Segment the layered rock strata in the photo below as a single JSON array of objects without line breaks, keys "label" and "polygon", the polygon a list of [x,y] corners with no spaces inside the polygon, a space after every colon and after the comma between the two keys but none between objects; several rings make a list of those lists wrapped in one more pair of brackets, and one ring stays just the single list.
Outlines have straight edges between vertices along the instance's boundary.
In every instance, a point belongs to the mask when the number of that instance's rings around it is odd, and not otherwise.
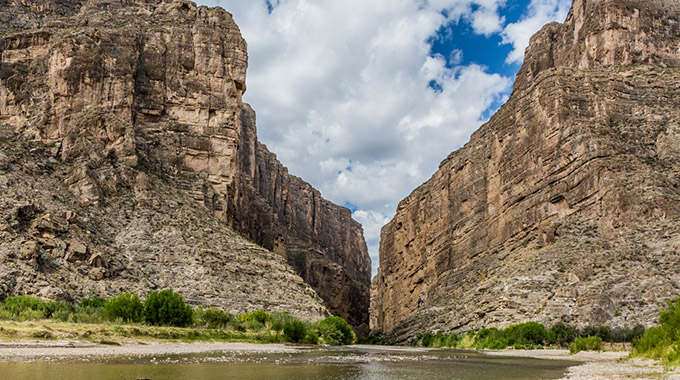
[{"label": "layered rock strata", "polygon": [[[99,210],[111,207],[127,210],[125,200],[134,198],[152,217],[137,228],[144,230],[155,217],[170,223],[172,210],[158,205],[169,203],[193,204],[193,223],[217,226],[216,220],[233,227],[240,234],[278,253],[271,265],[287,262],[316,290],[331,311],[351,320],[356,327],[367,323],[368,291],[370,264],[360,225],[351,220],[349,211],[322,199],[317,190],[290,174],[256,139],[253,111],[242,102],[247,64],[246,44],[229,13],[219,8],[198,7],[190,2],[76,0],[20,1],[1,1],[0,14],[0,122],[14,157],[6,160],[60,168],[57,176],[51,169],[40,169],[33,186],[68,200],[74,198],[92,223],[104,223]],[[143,233],[134,235],[142,242],[155,242],[172,252],[174,269],[182,272],[182,263],[195,259],[195,248],[213,245],[223,269],[211,268],[220,275],[242,272],[232,262],[244,243],[229,229],[219,228],[226,238],[193,227],[180,234],[197,238],[189,251],[162,243]],[[135,248],[121,241],[119,245],[98,244],[110,253],[111,262],[126,257],[126,268],[136,267]],[[18,207],[30,207],[35,217],[63,214],[46,201],[36,206],[27,195],[19,206],[7,204],[6,213],[15,213]],[[31,241],[32,235],[7,223],[4,253],[10,258],[22,240]],[[280,294],[271,287],[309,289],[297,279],[287,286],[275,281],[269,286],[240,279],[224,289],[250,284],[262,285],[254,294]],[[111,236],[132,233],[128,212],[124,218],[109,221],[116,226]],[[18,148],[30,143],[47,155],[21,160],[15,159],[23,154]],[[265,260],[243,252],[243,258],[267,269],[271,254]],[[172,284],[167,277],[148,275],[150,282]],[[47,187],[39,185],[52,177],[62,180]],[[219,291],[219,302],[228,303],[228,292]],[[106,274],[106,283],[113,283],[118,271]],[[7,182],[7,193],[17,191],[15,182]],[[187,280],[202,282],[201,273],[194,273]],[[36,239],[37,250],[44,253],[45,243]],[[22,288],[19,284],[6,294],[18,294]],[[313,307],[315,315],[326,313],[318,305]],[[164,265],[151,259],[155,272]],[[19,171],[16,163],[6,167]],[[154,258],[163,254],[152,249]],[[66,272],[75,270],[64,263]],[[35,276],[42,278],[39,265]],[[59,249],[55,259],[63,259]]]},{"label": "layered rock strata", "polygon": [[379,271],[372,284],[371,323],[373,330],[387,333],[391,341],[404,341],[422,331],[462,331],[532,320],[547,323],[561,321],[577,325],[604,324],[614,326],[655,323],[660,306],[680,292],[680,53],[680,3],[666,0],[575,0],[565,24],[550,23],[532,38],[509,101],[471,137],[470,142],[444,160],[435,174],[399,204],[395,218],[382,229]]}]

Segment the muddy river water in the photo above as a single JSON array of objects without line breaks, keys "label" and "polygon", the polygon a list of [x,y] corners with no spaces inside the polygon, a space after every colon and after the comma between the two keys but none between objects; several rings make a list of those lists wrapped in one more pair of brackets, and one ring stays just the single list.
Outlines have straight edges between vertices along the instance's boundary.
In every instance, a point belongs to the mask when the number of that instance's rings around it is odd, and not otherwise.
[{"label": "muddy river water", "polygon": [[55,361],[48,358],[42,358],[38,361],[26,363],[0,363],[0,380],[135,380],[139,379],[162,380],[222,380],[226,379],[283,380],[396,380],[406,379],[441,380],[558,379],[563,376],[568,367],[579,363],[570,361],[490,356],[475,352],[452,350],[400,350],[376,348],[349,348],[303,349],[295,353],[264,354],[215,352],[200,354],[121,357],[81,358]]}]

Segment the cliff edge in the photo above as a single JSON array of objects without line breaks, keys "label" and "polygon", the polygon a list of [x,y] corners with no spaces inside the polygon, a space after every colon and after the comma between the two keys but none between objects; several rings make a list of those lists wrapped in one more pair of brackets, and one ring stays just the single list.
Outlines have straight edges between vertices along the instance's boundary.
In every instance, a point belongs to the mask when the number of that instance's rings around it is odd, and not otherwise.
[{"label": "cliff edge", "polygon": [[680,292],[680,87],[680,2],[663,0],[575,0],[564,24],[550,23],[532,38],[508,102],[471,137],[470,142],[444,160],[435,174],[400,203],[395,217],[382,229],[379,272],[372,282],[371,325],[374,331],[387,333],[389,341],[402,342],[424,331],[463,331],[485,327],[501,327],[524,321],[618,326],[655,323],[659,307]]},{"label": "cliff edge", "polygon": [[199,7],[188,1],[103,0],[0,0],[0,173],[0,235],[2,295],[37,294],[51,298],[72,299],[127,290],[143,292],[172,285],[196,304],[216,304],[238,313],[253,308],[287,310],[310,319],[332,312],[346,318],[356,327],[368,324],[370,262],[360,225],[352,220],[349,210],[325,201],[313,187],[293,176],[257,141],[253,111],[241,99],[246,90],[247,46],[230,14],[220,8]]}]

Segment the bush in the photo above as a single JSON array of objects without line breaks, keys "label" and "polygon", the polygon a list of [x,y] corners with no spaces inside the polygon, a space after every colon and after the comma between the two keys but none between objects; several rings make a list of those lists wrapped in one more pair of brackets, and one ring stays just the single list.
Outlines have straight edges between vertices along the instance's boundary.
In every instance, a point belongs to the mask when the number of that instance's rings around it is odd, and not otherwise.
[{"label": "bush", "polygon": [[648,328],[643,336],[633,341],[634,348],[635,352],[652,358],[661,359],[665,354],[668,348],[673,342],[666,329],[662,326]]},{"label": "bush", "polygon": [[635,326],[634,326],[632,330],[630,340],[633,341],[640,338],[645,334],[646,330],[645,326],[639,324]]},{"label": "bush", "polygon": [[117,296],[108,300],[105,305],[104,317],[110,321],[115,321],[119,319],[127,323],[131,322],[136,323],[142,322],[144,318],[144,306],[136,294],[122,293]]},{"label": "bush", "polygon": [[504,333],[500,330],[496,328],[485,328],[478,331],[474,338],[474,347],[479,348],[498,349],[502,349],[507,347],[510,345]]},{"label": "bush", "polygon": [[319,340],[319,336],[315,331],[309,330],[308,330],[307,334],[303,340],[302,343],[309,344],[314,344],[314,345],[318,344]]},{"label": "bush", "polygon": [[[292,322],[296,320],[296,318],[284,312],[279,313],[275,313],[271,315],[271,329],[275,331],[282,331],[285,325]],[[267,322],[266,319],[263,324]]]},{"label": "bush", "polygon": [[297,343],[303,341],[307,334],[307,327],[305,323],[298,320],[294,320],[283,325],[283,331],[285,339],[290,342]]},{"label": "bush", "polygon": [[551,344],[565,346],[574,341],[577,335],[577,329],[572,326],[559,322],[550,327],[548,331],[548,342]]},{"label": "bush", "polygon": [[44,303],[43,308],[43,313],[46,318],[57,319],[64,322],[69,320],[70,315],[75,312],[75,308],[73,304],[65,302],[55,301],[52,301]]},{"label": "bush", "polygon": [[5,309],[15,316],[19,316],[23,312],[28,310],[31,311],[37,311],[41,312],[41,317],[43,316],[42,312],[45,306],[45,301],[39,298],[31,296],[15,296],[13,297],[9,297],[5,300],[4,305]]},{"label": "bush", "polygon": [[231,326],[233,327],[240,324],[240,321],[233,315],[216,308],[209,308],[204,310],[200,310],[196,312],[196,322],[198,325],[207,327],[213,329],[225,329]]},{"label": "bush", "polygon": [[356,339],[356,336],[348,323],[343,318],[335,316],[331,316],[324,319],[318,323],[318,328],[321,337],[327,344],[334,345],[345,345],[353,343]]},{"label": "bush", "polygon": [[193,316],[194,312],[192,308],[185,303],[181,295],[168,288],[159,292],[155,291],[149,294],[145,302],[145,318],[147,323],[159,326],[169,326],[184,327],[192,324]]},{"label": "bush", "polygon": [[535,322],[529,322],[510,326],[503,331],[504,336],[507,341],[508,345],[519,348],[522,347],[529,347],[543,345],[547,338],[547,332],[545,328],[542,324]]},{"label": "bush", "polygon": [[94,309],[101,308],[105,307],[107,300],[101,297],[94,297],[92,298],[84,298],[80,303],[80,307],[83,308],[89,308]]},{"label": "bush", "polygon": [[434,335],[428,332],[421,335],[420,338],[419,338],[423,347],[431,347],[434,337]]},{"label": "bush", "polygon": [[574,354],[583,351],[597,351],[601,350],[602,346],[602,338],[595,336],[589,336],[584,338],[582,337],[578,337],[569,345],[570,353]]},{"label": "bush", "polygon": [[263,310],[256,310],[251,312],[240,315],[238,318],[245,322],[255,321],[263,325],[273,320],[272,315],[267,312]]},{"label": "bush", "polygon": [[660,312],[660,316],[659,321],[661,325],[665,330],[667,335],[671,340],[675,342],[680,340],[680,296],[674,300],[668,302],[668,307]]},{"label": "bush", "polygon": [[357,344],[374,345],[382,345],[384,344],[384,340],[382,336],[383,335],[363,335],[365,336],[361,336],[357,337]]}]

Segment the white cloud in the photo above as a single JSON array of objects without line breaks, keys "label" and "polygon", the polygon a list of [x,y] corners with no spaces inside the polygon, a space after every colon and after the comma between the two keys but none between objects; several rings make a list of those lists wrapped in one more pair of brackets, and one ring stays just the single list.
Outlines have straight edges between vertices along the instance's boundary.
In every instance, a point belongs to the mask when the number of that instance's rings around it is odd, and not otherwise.
[{"label": "white cloud", "polygon": [[[441,27],[453,22],[469,22],[476,33],[487,35],[502,32],[505,40],[517,49],[520,45],[521,25],[503,29],[504,18],[497,13],[505,0],[289,0],[267,1],[209,0],[202,4],[222,6],[232,13],[250,47],[246,99],[257,112],[259,137],[293,173],[312,183],[327,198],[339,204],[350,203],[358,208],[353,215],[363,226],[376,269],[380,227],[391,218],[399,201],[434,173],[440,161],[467,141],[470,135],[484,120],[484,112],[510,90],[511,79],[487,72],[479,65],[460,65],[464,51],[453,51],[450,57],[432,56],[429,41]],[[538,15],[542,11],[541,0],[532,2]]]},{"label": "white cloud", "polygon": [[546,24],[553,21],[563,22],[566,17],[571,5],[571,0],[532,0],[528,8],[527,15],[517,22],[507,25],[502,32],[503,43],[512,44],[513,49],[506,59],[507,63],[520,63],[524,57],[524,52],[529,43],[531,36],[539,30]]}]

